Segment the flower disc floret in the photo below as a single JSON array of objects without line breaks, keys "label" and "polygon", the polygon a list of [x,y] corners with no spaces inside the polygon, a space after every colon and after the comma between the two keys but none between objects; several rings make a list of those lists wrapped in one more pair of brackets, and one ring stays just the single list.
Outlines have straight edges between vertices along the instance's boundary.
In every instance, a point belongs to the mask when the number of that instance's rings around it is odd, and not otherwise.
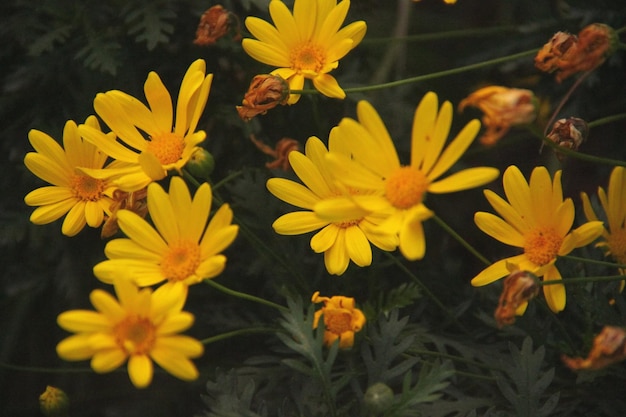
[{"label": "flower disc floret", "polygon": [[407,166],[408,167],[402,167],[393,172],[385,182],[385,195],[392,205],[399,209],[407,209],[421,203],[425,192],[427,191],[429,183],[423,172]]},{"label": "flower disc floret", "polygon": [[563,238],[557,234],[553,228],[540,228],[528,232],[525,237],[524,252],[530,261],[536,265],[545,265],[557,258],[556,257],[562,244]]}]

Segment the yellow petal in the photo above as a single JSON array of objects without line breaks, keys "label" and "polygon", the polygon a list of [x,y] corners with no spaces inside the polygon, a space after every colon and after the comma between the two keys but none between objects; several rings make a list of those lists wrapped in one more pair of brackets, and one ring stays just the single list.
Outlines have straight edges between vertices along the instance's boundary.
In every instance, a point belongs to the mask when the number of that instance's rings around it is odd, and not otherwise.
[{"label": "yellow petal", "polygon": [[[550,309],[555,313],[562,311],[565,307],[566,303],[566,293],[565,286],[560,284],[555,284],[551,285],[544,285],[543,290],[546,301]],[[543,281],[561,280],[561,275],[556,267],[553,266],[547,270],[543,276]]]},{"label": "yellow petal", "polygon": [[345,239],[345,233],[340,229],[337,235],[337,239],[334,245],[324,252],[324,260],[328,273],[332,275],[342,275],[346,270],[349,263],[349,259],[346,248]]},{"label": "yellow petal", "polygon": [[485,212],[476,212],[474,216],[474,220],[479,229],[499,241],[508,245],[522,248],[525,243],[525,238],[522,234],[508,223],[493,214]]},{"label": "yellow petal", "polygon": [[313,78],[313,84],[316,89],[325,96],[333,98],[344,99],[346,95],[342,88],[339,85],[336,79],[332,76],[328,74],[319,74],[317,77]]},{"label": "yellow petal", "polygon": [[160,337],[156,340],[154,348],[156,350],[168,350],[192,359],[200,356],[204,353],[204,346],[197,340],[188,336],[180,335],[175,336],[165,337]]},{"label": "yellow petal", "polygon": [[357,221],[369,213],[369,211],[365,210],[356,204],[353,200],[348,197],[340,197],[342,196],[334,198],[326,198],[315,204],[313,210],[320,219],[336,223],[353,221]]},{"label": "yellow petal", "polygon": [[480,128],[480,123],[478,120],[474,119],[464,126],[460,133],[455,138],[446,148],[427,176],[432,181],[440,176],[444,173],[458,161],[474,140]]},{"label": "yellow petal", "polygon": [[288,213],[278,218],[272,225],[276,233],[284,235],[297,235],[317,230],[327,225],[330,222],[320,219],[315,213],[308,211],[297,211],[299,212]]},{"label": "yellow petal", "polygon": [[121,210],[117,212],[118,220],[118,224],[124,233],[131,239],[141,246],[149,250],[159,253],[163,253],[168,250],[168,246],[161,237],[145,220],[135,213],[128,210]]},{"label": "yellow petal", "polygon": [[[439,158],[444,145],[446,144],[452,121],[452,106],[450,101],[444,102],[439,111],[433,129],[428,138],[422,151],[425,154],[420,169],[426,173],[430,173],[430,171]],[[431,181],[436,179],[437,175],[426,175]]]},{"label": "yellow petal", "polygon": [[170,374],[180,379],[187,381],[191,381],[198,378],[199,374],[194,364],[186,357],[175,352],[174,353],[168,348],[155,347],[150,353],[153,360]]},{"label": "yellow petal", "polygon": [[95,352],[91,347],[89,342],[90,334],[78,334],[66,338],[57,344],[56,349],[57,354],[63,359],[69,361],[82,361],[91,358]]},{"label": "yellow petal", "polygon": [[151,384],[153,376],[153,363],[147,355],[133,355],[129,358],[128,365],[128,371],[130,379],[134,386],[138,388],[144,388]]},{"label": "yellow petal", "polygon": [[304,186],[293,181],[281,178],[272,178],[267,181],[266,185],[268,189],[273,195],[282,200],[297,207],[312,209],[315,204],[319,201],[320,197]]},{"label": "yellow petal", "polygon": [[173,121],[173,107],[171,95],[159,77],[155,72],[150,72],[144,84],[144,92],[154,119],[155,125],[155,129],[160,133],[168,133],[172,131]]},{"label": "yellow petal", "polygon": [[68,199],[52,204],[46,205],[39,207],[33,211],[30,217],[30,221],[35,224],[41,225],[42,224],[47,224],[57,220],[64,215],[76,204],[76,200],[72,199]]},{"label": "yellow petal", "polygon": [[126,361],[127,357],[126,352],[121,349],[117,348],[118,349],[109,349],[101,351],[96,352],[93,356],[91,362],[91,366],[95,372],[100,373],[107,373],[112,371],[116,369],[122,365]]},{"label": "yellow petal", "polygon": [[[170,197],[158,183],[153,183],[148,186],[147,204],[150,216],[155,226],[159,233],[166,242],[171,243],[177,242],[180,238],[179,223],[178,219],[180,214],[175,211]],[[179,204],[187,208],[186,218],[189,216],[189,210],[191,203],[191,198],[187,189],[186,193],[177,195]],[[180,184],[179,181],[184,181],[179,177],[175,177],[171,179],[170,188],[170,192]],[[178,193],[182,193],[181,189]]]},{"label": "yellow petal", "polygon": [[471,285],[476,286],[483,286],[491,283],[506,276],[510,273],[509,269],[507,268],[507,264],[519,264],[521,260],[525,258],[523,254],[520,255],[500,260],[487,267],[474,277],[471,281]]},{"label": "yellow petal", "polygon": [[320,253],[324,252],[328,250],[336,244],[340,228],[332,224],[325,227],[313,236],[310,242],[310,246],[316,253]]},{"label": "yellow petal", "polygon": [[416,109],[413,120],[411,142],[411,166],[418,168],[422,166],[423,159],[427,154],[423,151],[429,147],[428,143],[436,122],[438,107],[438,96],[433,92],[428,92],[422,99]]},{"label": "yellow petal", "polygon": [[62,227],[62,233],[67,236],[74,236],[82,230],[86,224],[85,211],[85,202],[78,200],[68,212],[63,222]]},{"label": "yellow petal", "polygon": [[484,185],[496,179],[499,175],[499,170],[495,168],[485,167],[477,167],[475,168],[470,168],[459,171],[443,179],[430,184],[428,188],[428,192],[437,193],[446,193],[460,191],[469,189]]},{"label": "yellow petal", "polygon": [[370,244],[365,235],[358,226],[353,226],[345,228],[345,237],[347,253],[351,260],[357,265],[361,267],[369,266],[372,261],[372,252]]}]

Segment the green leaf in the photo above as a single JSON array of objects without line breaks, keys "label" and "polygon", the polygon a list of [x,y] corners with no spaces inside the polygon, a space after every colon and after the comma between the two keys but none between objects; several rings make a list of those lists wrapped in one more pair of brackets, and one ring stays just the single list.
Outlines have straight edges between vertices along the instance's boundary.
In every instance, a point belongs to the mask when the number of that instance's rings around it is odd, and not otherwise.
[{"label": "green leaf", "polygon": [[174,31],[174,25],[168,21],[174,19],[177,15],[170,7],[169,2],[162,2],[155,1],[141,4],[139,8],[132,10],[127,10],[125,14],[125,23],[129,26],[128,33],[135,36],[135,40],[139,43],[146,42],[148,50],[153,50],[159,43],[168,43],[170,36]]}]

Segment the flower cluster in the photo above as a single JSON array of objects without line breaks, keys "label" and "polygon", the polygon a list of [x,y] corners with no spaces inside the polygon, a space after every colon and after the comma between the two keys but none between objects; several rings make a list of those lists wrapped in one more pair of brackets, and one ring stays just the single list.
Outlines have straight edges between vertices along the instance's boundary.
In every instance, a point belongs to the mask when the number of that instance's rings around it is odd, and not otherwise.
[{"label": "flower cluster", "polygon": [[[220,253],[234,241],[239,227],[232,224],[233,214],[228,204],[223,204],[210,219],[212,192],[209,183],[201,184],[192,198],[187,182],[177,175],[171,178],[168,193],[157,181],[165,178],[169,172],[180,174],[207,134],[196,128],[208,98],[212,75],[205,75],[205,61],[197,60],[189,67],[182,81],[175,114],[169,92],[154,71],[149,74],[144,87],[149,108],[131,95],[115,90],[98,94],[94,101],[97,114],[112,130],[105,134],[93,115],[82,126],[68,120],[64,132],[64,149],[43,132],[33,130],[28,137],[36,151],[26,155],[24,162],[33,173],[52,185],[31,191],[25,198],[26,203],[38,207],[30,217],[33,222],[39,224],[50,223],[67,213],[62,228],[63,235],[74,236],[87,225],[102,228],[102,236],[108,238],[120,230],[128,237],[111,240],[105,247],[107,259],[94,267],[94,274],[103,282],[114,285],[119,301],[101,290],[92,291],[91,300],[97,312],[75,310],[60,314],[58,320],[60,327],[78,334],[58,343],[57,352],[65,360],[84,360],[90,358],[95,372],[110,372],[127,361],[131,382],[140,389],[150,384],[153,373],[151,359],[180,379],[191,380],[197,378],[198,373],[190,359],[202,355],[203,345],[190,337],[174,335],[191,327],[194,315],[181,311],[187,298],[188,286],[219,275],[225,267],[226,257]],[[167,282],[153,292],[148,286]],[[144,218],[149,214],[152,225]]]}]

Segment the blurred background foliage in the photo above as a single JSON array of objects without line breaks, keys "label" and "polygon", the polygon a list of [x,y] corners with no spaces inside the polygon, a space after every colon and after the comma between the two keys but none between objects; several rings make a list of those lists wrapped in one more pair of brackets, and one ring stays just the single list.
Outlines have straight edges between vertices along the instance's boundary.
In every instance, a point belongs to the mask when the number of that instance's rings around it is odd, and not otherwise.
[{"label": "blurred background foliage", "polygon": [[[29,129],[39,129],[60,140],[66,119],[82,122],[92,111],[95,94],[116,88],[143,99],[143,83],[149,71],[156,70],[170,90],[176,92],[186,67],[195,59],[204,58],[215,79],[201,126],[208,134],[204,145],[216,158],[215,183],[231,175],[235,177],[216,191],[232,207],[242,230],[235,244],[227,250],[228,264],[218,283],[284,304],[286,295],[300,294],[307,303],[311,293],[353,295],[372,321],[369,336],[373,341],[383,333],[412,339],[397,355],[436,352],[464,357],[467,363],[433,363],[422,371],[440,391],[449,381],[443,401],[429,404],[405,403],[407,409],[424,416],[521,415],[516,403],[520,396],[531,396],[544,416],[626,416],[626,369],[622,363],[603,371],[577,376],[560,364],[559,354],[583,355],[601,324],[625,325],[626,306],[621,296],[612,308],[603,302],[602,287],[568,287],[568,309],[556,317],[538,300],[514,326],[497,331],[492,317],[500,285],[472,289],[468,282],[483,266],[433,221],[426,223],[427,255],[423,261],[409,263],[375,250],[373,266],[362,270],[352,265],[342,277],[327,276],[321,256],[310,252],[308,236],[277,236],[270,224],[289,208],[266,192],[265,181],[274,175],[292,178],[292,174],[264,168],[269,159],[249,139],[251,134],[271,146],[285,136],[304,142],[312,134],[326,140],[330,129],[346,116],[354,116],[356,101],[366,99],[375,105],[406,158],[414,109],[424,93],[431,90],[454,105],[478,87],[490,84],[532,89],[545,109],[536,124],[541,128],[573,80],[557,84],[553,77],[535,70],[531,57],[401,87],[348,95],[343,102],[309,94],[293,107],[279,107],[244,124],[235,111],[253,76],[272,70],[246,56],[234,31],[209,48],[192,44],[201,14],[216,2],[193,0],[39,0],[4,0],[0,6],[0,120],[2,128],[0,174],[0,363],[0,415],[19,417],[39,415],[37,399],[48,383],[65,389],[72,402],[72,416],[178,416],[229,414],[216,404],[221,401],[270,406],[293,394],[285,387],[249,385],[272,360],[267,356],[284,354],[284,347],[272,336],[251,335],[210,344],[197,363],[202,376],[191,385],[159,372],[148,390],[134,390],[124,370],[107,375],[94,375],[87,363],[67,364],[57,358],[54,347],[66,334],[56,326],[56,316],[66,309],[89,308],[88,293],[100,285],[90,270],[104,256],[98,230],[86,229],[73,239],[60,235],[60,222],[43,226],[30,225],[23,196],[44,184],[24,168],[23,157],[31,148],[27,138]],[[626,7],[621,0],[576,1],[460,0],[453,7],[438,1],[353,0],[347,21],[366,20],[369,29],[364,42],[344,59],[334,74],[345,89],[436,72],[541,47],[557,30],[576,32],[588,23],[599,22],[618,28],[626,25]],[[232,330],[276,322],[276,314],[266,308],[226,297],[208,286],[199,285],[191,292],[186,309],[197,316],[190,334],[201,339]],[[623,51],[614,55],[579,87],[561,112],[591,121],[626,111],[626,68]],[[472,221],[474,211],[490,210],[479,189],[441,197],[429,196],[429,208],[492,261],[508,255],[508,248],[481,234]],[[514,129],[496,146],[487,150],[474,145],[460,163],[497,166],[519,165],[525,173],[538,164],[557,169],[560,163],[548,149],[539,153],[540,141],[525,129]],[[599,185],[605,187],[611,167],[566,159],[562,165],[565,191],[578,204],[580,190],[593,194]],[[625,160],[625,123],[619,122],[595,127],[581,152]],[[224,0],[221,4],[239,18],[241,35],[246,36],[243,21],[248,14],[267,18],[268,0]],[[405,273],[408,268],[448,309],[442,312]],[[606,268],[572,265],[563,275],[606,274]],[[284,371],[273,382],[306,386],[306,378]],[[455,116],[453,133],[480,113],[469,110]],[[590,246],[578,255],[602,260],[602,254]],[[386,315],[377,331],[374,324],[381,313]],[[299,403],[314,407],[316,402],[307,397]],[[489,186],[500,193],[500,180]],[[498,366],[498,371],[486,371],[485,365]],[[318,415],[309,409],[299,415]]]}]

